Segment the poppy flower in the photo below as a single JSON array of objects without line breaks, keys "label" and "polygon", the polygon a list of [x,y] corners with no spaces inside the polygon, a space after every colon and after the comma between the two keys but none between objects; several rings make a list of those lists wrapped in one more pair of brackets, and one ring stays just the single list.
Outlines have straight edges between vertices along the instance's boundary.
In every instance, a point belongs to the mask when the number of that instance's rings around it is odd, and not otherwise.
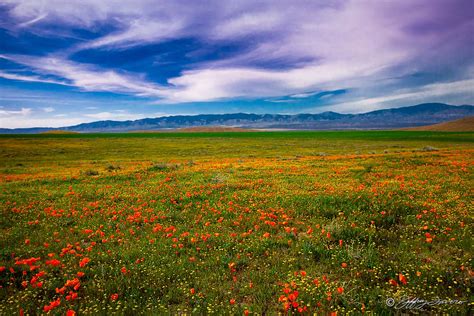
[{"label": "poppy flower", "polygon": [[297,297],[298,297],[299,293],[298,291],[294,291],[294,292],[289,294],[288,297],[290,301],[296,301]]},{"label": "poppy flower", "polygon": [[407,284],[407,280],[405,276],[403,274],[399,273],[399,281],[405,285]]},{"label": "poppy flower", "polygon": [[79,262],[79,266],[81,267],[85,267],[90,261],[90,259],[86,257],[84,258]]},{"label": "poppy flower", "polygon": [[56,259],[51,259],[53,260],[49,260],[45,261],[45,264],[48,265],[54,266],[56,267],[62,264],[61,263],[60,261]]}]

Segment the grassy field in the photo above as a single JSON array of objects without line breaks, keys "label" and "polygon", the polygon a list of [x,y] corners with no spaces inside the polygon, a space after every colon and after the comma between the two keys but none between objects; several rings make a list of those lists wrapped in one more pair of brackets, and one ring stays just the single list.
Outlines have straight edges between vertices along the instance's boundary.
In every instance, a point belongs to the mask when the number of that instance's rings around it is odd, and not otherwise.
[{"label": "grassy field", "polygon": [[457,300],[423,306],[432,313],[467,314],[471,312],[473,266],[472,249],[474,133],[422,132],[393,132],[268,132],[230,133],[169,133],[0,135],[0,248],[0,314],[66,314],[69,310],[80,314],[161,314],[165,313],[222,314],[362,314],[389,314],[410,311],[401,303],[406,296],[427,300]]}]

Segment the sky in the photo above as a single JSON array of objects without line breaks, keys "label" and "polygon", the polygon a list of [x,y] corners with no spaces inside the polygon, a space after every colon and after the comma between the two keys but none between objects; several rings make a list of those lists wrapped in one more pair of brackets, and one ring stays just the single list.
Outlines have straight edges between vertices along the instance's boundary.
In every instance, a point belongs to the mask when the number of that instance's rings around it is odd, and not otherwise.
[{"label": "sky", "polygon": [[331,111],[343,113],[360,113],[379,109],[412,105],[427,102],[442,102],[455,105],[474,104],[474,0],[316,0],[228,1],[86,0],[0,0],[0,128],[32,127],[60,127],[101,120],[127,120],[174,115],[192,115],[204,113],[276,113],[289,114]]}]

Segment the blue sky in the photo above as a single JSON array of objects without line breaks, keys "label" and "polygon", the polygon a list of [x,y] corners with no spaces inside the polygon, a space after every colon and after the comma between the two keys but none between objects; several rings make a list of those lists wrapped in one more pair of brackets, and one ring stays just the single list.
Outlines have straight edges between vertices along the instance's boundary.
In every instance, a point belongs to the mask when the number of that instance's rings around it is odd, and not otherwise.
[{"label": "blue sky", "polygon": [[444,102],[452,104],[474,104],[474,1],[425,0],[371,1],[366,0],[304,1],[295,0],[253,1],[207,1],[93,0],[71,1],[43,0],[0,0],[0,127],[64,126],[99,120],[123,120],[181,114],[218,113],[317,113],[325,111],[355,113],[427,102]]}]

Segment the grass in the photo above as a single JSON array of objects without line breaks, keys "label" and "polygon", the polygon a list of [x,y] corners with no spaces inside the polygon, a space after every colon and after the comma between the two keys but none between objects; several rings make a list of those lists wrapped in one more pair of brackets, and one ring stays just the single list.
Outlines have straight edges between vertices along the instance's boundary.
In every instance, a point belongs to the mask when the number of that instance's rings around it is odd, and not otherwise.
[{"label": "grass", "polygon": [[[0,250],[0,314],[14,314],[22,310],[27,314],[76,312],[80,314],[152,314],[171,313],[216,314],[266,314],[287,313],[392,314],[395,308],[386,305],[387,298],[417,297],[426,300],[444,299],[470,301],[472,297],[472,163],[474,156],[474,133],[397,132],[313,132],[56,134],[0,136]],[[432,313],[468,314],[472,305],[461,303],[425,307]]]}]

